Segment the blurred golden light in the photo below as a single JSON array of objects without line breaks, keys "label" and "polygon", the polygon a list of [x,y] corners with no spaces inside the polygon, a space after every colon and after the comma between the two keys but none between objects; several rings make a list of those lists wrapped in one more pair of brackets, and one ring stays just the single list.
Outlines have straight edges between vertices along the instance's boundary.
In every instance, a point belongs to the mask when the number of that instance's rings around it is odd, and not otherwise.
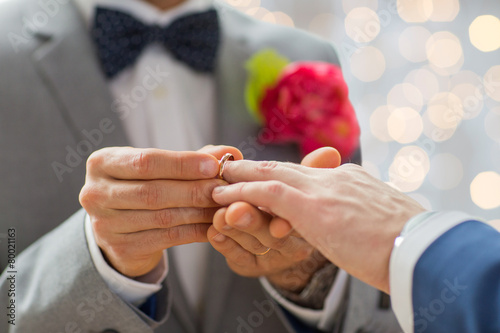
[{"label": "blurred golden light", "polygon": [[431,33],[423,27],[417,26],[413,26],[407,28],[403,31],[399,37],[399,50],[402,56],[409,61],[417,63],[422,62],[427,60],[426,46],[427,40],[431,37]]},{"label": "blurred golden light", "polygon": [[401,107],[410,107],[418,112],[422,109],[423,105],[423,98],[422,94],[419,89],[415,86],[409,83],[404,83],[395,85],[390,91],[387,98],[387,104],[393,106],[400,108]]},{"label": "blurred golden light", "polygon": [[258,19],[262,20],[261,21],[270,23],[275,24],[277,23],[276,20],[275,14],[272,12],[270,12],[266,14],[262,17]]},{"label": "blurred golden light", "polygon": [[483,172],[477,175],[471,183],[470,188],[470,192],[472,200],[476,205],[483,209],[492,209],[500,207],[500,174],[493,171],[486,171],[488,172]]},{"label": "blurred golden light", "polygon": [[372,46],[367,46],[359,49],[353,53],[350,59],[350,66],[351,72],[353,76],[364,82],[372,82],[378,80],[383,74],[385,72],[386,66],[385,58],[382,52],[378,49]]},{"label": "blurred golden light", "polygon": [[270,12],[266,14],[261,18],[260,19],[261,21],[276,24],[292,27],[294,27],[294,23],[292,19],[286,14],[282,12]]},{"label": "blurred golden light", "polygon": [[477,17],[471,24],[469,28],[469,35],[471,43],[478,49],[483,52],[489,52],[494,51],[500,48],[500,21],[497,17],[490,15],[483,15]]},{"label": "blurred golden light", "polygon": [[442,142],[448,140],[453,136],[455,132],[457,127],[450,128],[446,129],[441,128],[432,123],[429,116],[429,112],[425,112],[422,117],[424,129],[422,130],[427,137],[435,142]]},{"label": "blurred golden light", "polygon": [[433,10],[430,19],[431,21],[442,22],[450,22],[454,20],[460,11],[460,7],[459,0],[433,0]]},{"label": "blurred golden light", "polygon": [[[273,15],[269,10],[263,7],[254,7],[252,8],[246,9],[245,12],[246,14],[255,18],[259,20],[265,20],[263,19],[267,16],[268,23],[270,19],[270,15]],[[275,22],[276,21],[272,22],[275,23]]]},{"label": "blurred golden light", "polygon": [[429,118],[432,123],[436,126],[443,129],[455,129],[459,125],[462,120],[464,115],[462,103],[460,99],[456,95],[449,93],[444,92],[436,94],[429,102],[427,112]]},{"label": "blurred golden light", "polygon": [[396,155],[389,169],[389,178],[391,183],[392,183],[403,192],[411,192],[417,190],[422,184],[429,171],[430,167],[429,157],[423,149],[417,146],[405,146]]},{"label": "blurred golden light", "polygon": [[478,87],[482,85],[482,79],[479,75],[472,71],[468,70],[462,70],[456,74],[451,77],[450,82],[451,86],[456,86],[462,84],[470,84],[475,86]]},{"label": "blurred golden light", "polygon": [[308,29],[310,32],[322,37],[328,39],[332,38],[332,34],[335,30],[335,23],[337,19],[333,14],[329,13],[324,13],[318,15],[314,17],[310,24]]},{"label": "blurred golden light", "polygon": [[401,144],[407,144],[415,141],[419,138],[422,133],[423,129],[423,124],[422,119],[419,113],[415,110],[409,107],[405,107],[401,108],[396,108],[390,115],[387,122],[387,126],[390,137]]},{"label": "blurred golden light", "polygon": [[450,85],[449,83],[450,81],[449,77],[459,72],[464,64],[464,56],[462,55],[458,62],[454,66],[446,68],[440,68],[432,65],[430,66],[435,73],[441,76],[445,80],[441,80],[441,87],[449,87],[447,88],[442,88],[442,90],[444,90],[449,89]]},{"label": "blurred golden light", "polygon": [[499,143],[500,143],[500,112],[499,114],[497,110],[492,110],[486,115],[484,120],[485,130],[486,134],[493,140]]},{"label": "blurred golden light", "polygon": [[274,18],[277,24],[290,27],[294,27],[295,25],[293,20],[290,16],[285,13],[279,11],[272,13],[274,14]]},{"label": "blurred golden light", "polygon": [[451,90],[451,93],[457,96],[461,101],[463,107],[464,113],[463,119],[472,119],[478,116],[482,110],[484,106],[484,97],[482,92],[480,88],[471,84],[466,83],[457,85]]},{"label": "blurred golden light", "polygon": [[496,101],[500,101],[500,65],[498,65],[490,68],[485,75],[483,80],[484,88],[489,97]]},{"label": "blurred golden light", "polygon": [[261,5],[260,0],[226,0],[227,3],[234,7],[258,7]]},{"label": "blurred golden light", "polygon": [[405,77],[404,82],[414,85],[421,93],[424,101],[428,101],[435,95],[439,92],[439,83],[437,78],[435,74],[430,71],[426,69],[417,69],[412,71]]},{"label": "blurred golden light", "polygon": [[397,0],[397,8],[399,16],[405,21],[410,23],[414,23],[425,22],[429,19],[432,14],[433,10],[433,0]]},{"label": "blurred golden light", "polygon": [[460,63],[461,58],[463,62],[463,53],[460,41],[455,35],[447,31],[434,33],[428,40],[426,46],[426,51],[430,64],[440,69],[448,69]]},{"label": "blurred golden light", "polygon": [[429,182],[438,189],[443,190],[449,190],[454,188],[459,185],[463,178],[463,168],[461,160],[454,155],[449,153],[444,153],[436,155],[432,158],[430,170],[428,176]]},{"label": "blurred golden light", "polygon": [[383,142],[388,142],[392,141],[392,137],[389,133],[388,126],[388,120],[392,112],[395,108],[391,106],[384,105],[379,107],[371,114],[370,119],[370,129],[373,135],[379,140]]},{"label": "blurred golden light", "polygon": [[352,9],[359,7],[366,7],[374,11],[378,10],[378,0],[342,0],[343,9],[345,14],[349,13]]},{"label": "blurred golden light", "polygon": [[380,21],[378,16],[376,12],[369,8],[365,7],[359,7],[351,10],[347,15],[344,21],[346,34],[354,41],[358,43],[366,43],[371,41],[377,37],[380,32]]}]

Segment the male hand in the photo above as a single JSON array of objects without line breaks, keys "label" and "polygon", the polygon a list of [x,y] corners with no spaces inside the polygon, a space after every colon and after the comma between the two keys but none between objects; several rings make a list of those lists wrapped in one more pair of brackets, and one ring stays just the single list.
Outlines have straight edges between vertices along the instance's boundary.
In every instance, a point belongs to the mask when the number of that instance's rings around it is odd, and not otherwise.
[{"label": "male hand", "polygon": [[[234,272],[242,276],[253,277],[265,276],[274,286],[293,292],[300,292],[307,284],[314,273],[326,264],[327,259],[316,250],[307,242],[296,234],[290,234],[291,228],[287,221],[277,218],[245,202],[233,202],[229,207],[220,209],[214,216],[214,225],[208,229],[208,238],[213,247],[226,257],[227,263]],[[335,167],[340,164],[340,157],[336,151],[329,150],[319,154],[313,154],[304,159],[303,164],[313,167],[322,168]],[[275,162],[263,162],[269,166],[275,165]],[[273,222],[271,232],[269,223]],[[228,180],[232,180],[230,175]]]},{"label": "male hand", "polygon": [[225,178],[231,185],[215,189],[213,195],[214,200],[222,205],[230,205],[236,202],[243,201],[258,207],[263,207],[277,217],[277,221],[286,227],[285,221],[289,221],[295,230],[332,262],[352,275],[381,290],[389,293],[389,261],[395,239],[400,233],[405,223],[412,217],[424,211],[420,205],[397,190],[372,177],[361,167],[351,164],[344,165],[334,169],[316,169],[284,163],[237,161],[228,164],[224,174]]},{"label": "male hand", "polygon": [[87,161],[87,169],[86,182],[80,194],[80,202],[90,216],[96,241],[108,262],[119,272],[130,277],[137,277],[146,274],[156,267],[160,260],[164,249],[183,244],[207,241],[207,231],[211,224],[218,206],[211,197],[212,188],[226,183],[215,178],[218,173],[218,159],[226,153],[232,153],[236,159],[242,159],[241,153],[236,148],[207,146],[198,152],[177,152],[154,149],[138,149],[126,147],[102,149],[92,154]]}]

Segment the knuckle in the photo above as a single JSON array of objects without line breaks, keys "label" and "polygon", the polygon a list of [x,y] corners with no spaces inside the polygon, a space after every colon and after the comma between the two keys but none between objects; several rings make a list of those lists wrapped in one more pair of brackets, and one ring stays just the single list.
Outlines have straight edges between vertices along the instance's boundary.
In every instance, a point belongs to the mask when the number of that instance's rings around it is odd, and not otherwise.
[{"label": "knuckle", "polygon": [[280,196],[282,195],[284,191],[284,184],[278,181],[271,181],[266,185],[267,189],[266,187],[267,192],[274,196]]},{"label": "knuckle", "polygon": [[175,227],[173,228],[171,228],[163,230],[163,231],[165,235],[165,239],[170,240],[170,242],[175,242],[181,239],[182,235],[182,233],[181,228]]},{"label": "knuckle", "polygon": [[100,167],[104,162],[105,161],[104,156],[107,150],[106,148],[94,152],[89,156],[86,163],[86,167],[88,172],[94,171],[96,169],[100,168]]},{"label": "knuckle", "polygon": [[131,164],[134,171],[137,175],[142,177],[146,176],[150,173],[154,166],[154,160],[153,156],[151,152],[147,150],[143,150],[133,155],[132,158]]},{"label": "knuckle", "polygon": [[98,235],[101,239],[105,239],[105,235],[108,234],[109,228],[109,223],[110,222],[105,219],[101,218],[93,218],[92,221],[92,228],[96,236]]},{"label": "knuckle", "polygon": [[188,168],[188,163],[189,163],[187,158],[184,154],[178,153],[177,153],[174,158],[175,163],[173,163],[173,168],[172,173],[175,175],[184,175]]},{"label": "knuckle", "polygon": [[257,166],[257,172],[262,174],[264,175],[268,175],[270,174],[279,167],[279,166],[278,162],[274,161],[261,161]]},{"label": "knuckle", "polygon": [[103,201],[103,193],[96,186],[92,186],[88,184],[85,184],[83,188],[81,190],[79,195],[79,199],[81,206],[87,210],[92,210],[92,209],[95,204]]},{"label": "knuckle", "polygon": [[113,244],[109,246],[109,248],[114,258],[116,258],[120,260],[128,259],[129,257],[129,246],[128,246],[124,243],[120,242],[120,243]]},{"label": "knuckle", "polygon": [[158,207],[160,203],[161,198],[160,191],[159,187],[153,182],[147,182],[139,186],[138,193],[138,195],[140,202],[144,203],[146,206],[151,208]]},{"label": "knuckle", "polygon": [[193,186],[190,192],[190,201],[192,205],[196,207],[200,205],[202,201],[201,195],[202,197],[202,191],[199,186]]},{"label": "knuckle", "polygon": [[[97,233],[95,233],[96,241],[98,245],[107,255],[120,260],[127,257],[129,245],[125,242],[123,238],[117,237],[110,238]],[[93,224],[93,228],[95,228],[95,224]]]},{"label": "knuckle", "polygon": [[360,166],[356,164],[348,163],[350,164],[344,164],[339,167],[338,170],[340,173],[341,177],[347,179],[352,178],[354,174],[365,173],[366,173],[365,169]]},{"label": "knuckle", "polygon": [[[299,249],[294,253],[294,258],[296,262],[300,262],[308,259],[311,258],[312,252],[314,251],[310,248],[306,247]],[[312,258],[311,260],[313,260]]]},{"label": "knuckle", "polygon": [[154,215],[155,215],[154,218],[160,228],[168,228],[172,225],[174,217],[172,216],[174,215],[171,209],[163,209],[156,211]]},{"label": "knuckle", "polygon": [[207,239],[206,238],[208,227],[201,225],[192,225],[194,226],[190,229],[189,230],[190,234],[189,232],[190,239],[195,240],[193,241],[199,242],[205,239]]},{"label": "knuckle", "polygon": [[219,208],[203,208],[200,214],[201,216],[201,220],[204,221],[213,221],[215,213],[217,212]]},{"label": "knuckle", "polygon": [[211,201],[211,189],[214,187],[209,183],[205,183],[207,184],[200,185],[198,184],[192,187],[191,194],[190,192],[191,197],[190,199],[192,204],[196,207],[200,207],[205,206]]}]

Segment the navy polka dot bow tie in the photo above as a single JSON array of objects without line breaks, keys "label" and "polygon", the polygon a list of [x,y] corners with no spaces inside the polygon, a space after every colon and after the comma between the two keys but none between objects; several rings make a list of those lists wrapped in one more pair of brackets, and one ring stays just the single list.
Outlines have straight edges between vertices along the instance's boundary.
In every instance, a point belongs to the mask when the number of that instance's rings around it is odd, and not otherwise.
[{"label": "navy polka dot bow tie", "polygon": [[154,25],[149,26],[139,21],[126,13],[97,7],[92,33],[105,74],[108,78],[112,78],[129,65],[133,65],[146,45],[151,43],[158,42],[164,45],[175,58],[185,63],[195,70],[201,72],[213,72],[215,65],[216,54],[219,42],[219,23],[216,10],[212,9],[205,12],[187,15],[174,20],[169,26],[165,27]]}]

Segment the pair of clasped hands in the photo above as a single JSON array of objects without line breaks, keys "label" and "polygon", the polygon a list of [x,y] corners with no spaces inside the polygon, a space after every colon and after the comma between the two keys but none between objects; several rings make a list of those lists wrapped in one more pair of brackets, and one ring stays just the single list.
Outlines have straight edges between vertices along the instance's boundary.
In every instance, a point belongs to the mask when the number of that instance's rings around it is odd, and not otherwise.
[{"label": "pair of clasped hands", "polygon": [[[350,164],[340,166],[340,156],[334,148],[323,148],[306,155],[301,164],[245,161],[239,149],[226,146],[207,146],[196,152],[177,152],[153,149],[138,149],[126,147],[101,149],[88,158],[86,182],[80,194],[80,202],[90,216],[96,241],[110,264],[123,275],[138,278],[152,271],[159,263],[164,249],[195,242],[208,242],[225,257],[230,268],[237,274],[248,277],[264,276],[276,287],[296,293],[306,286],[312,275],[330,260],[353,274],[366,261],[374,269],[364,269],[360,274],[383,289],[388,289],[384,258],[389,256],[390,250],[376,245],[388,242],[384,235],[375,237],[377,226],[355,215],[364,214],[371,217],[377,214],[389,221],[395,213],[390,204],[381,211],[380,204],[372,199],[377,196],[378,184],[360,167]],[[224,180],[218,179],[220,158],[229,152],[236,160],[225,164]],[[374,243],[368,256],[354,249]],[[401,194],[391,193],[396,197]]]}]

